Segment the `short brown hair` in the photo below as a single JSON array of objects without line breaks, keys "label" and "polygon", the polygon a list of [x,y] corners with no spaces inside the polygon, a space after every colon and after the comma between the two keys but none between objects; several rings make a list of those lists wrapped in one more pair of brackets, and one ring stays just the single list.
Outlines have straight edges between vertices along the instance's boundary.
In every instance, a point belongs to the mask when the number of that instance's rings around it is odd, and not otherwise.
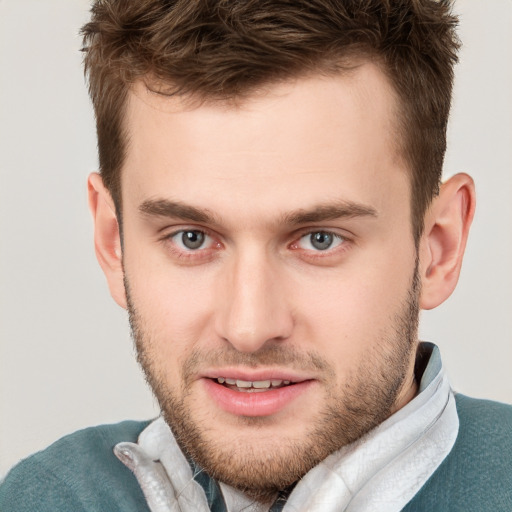
[{"label": "short brown hair", "polygon": [[452,14],[450,0],[96,0],[93,5],[91,21],[83,27],[85,66],[96,116],[100,172],[120,214],[120,174],[125,153],[126,138],[123,133],[123,114],[129,87],[138,79],[149,77],[166,86],[165,93],[193,95],[202,100],[242,98],[263,85],[313,72],[331,73],[343,68],[349,56],[373,58],[379,63],[391,82],[399,99],[399,150],[411,170],[413,234],[417,242],[423,229],[423,216],[433,197],[438,193],[446,144],[446,131],[458,42],[455,32],[457,21]]}]

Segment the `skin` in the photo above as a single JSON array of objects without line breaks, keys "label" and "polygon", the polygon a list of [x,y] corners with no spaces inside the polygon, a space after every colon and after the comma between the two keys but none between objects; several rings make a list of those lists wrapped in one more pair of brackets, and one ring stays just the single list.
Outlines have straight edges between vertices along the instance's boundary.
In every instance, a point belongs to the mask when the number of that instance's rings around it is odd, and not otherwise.
[{"label": "skin", "polygon": [[[275,86],[238,104],[198,104],[182,98],[166,98],[147,92],[141,83],[134,86],[127,105],[126,125],[130,140],[122,173],[123,245],[111,198],[97,174],[89,179],[90,203],[96,225],[96,251],[115,300],[129,311],[141,363],[181,446],[213,475],[261,500],[296,480],[328,454],[364,434],[414,397],[417,387],[413,372],[417,334],[418,307],[433,308],[449,296],[456,284],[475,201],[473,183],[467,175],[457,175],[447,182],[426,215],[424,234],[417,249],[412,236],[409,171],[394,146],[396,97],[381,70],[369,63],[344,76],[310,76]],[[246,379],[287,378],[298,383],[296,396],[269,410],[236,404],[227,409],[212,394],[212,377],[225,375]],[[186,249],[181,240],[186,230],[206,233],[205,243],[197,249]],[[331,233],[333,244],[323,251],[311,244],[311,233]]]}]

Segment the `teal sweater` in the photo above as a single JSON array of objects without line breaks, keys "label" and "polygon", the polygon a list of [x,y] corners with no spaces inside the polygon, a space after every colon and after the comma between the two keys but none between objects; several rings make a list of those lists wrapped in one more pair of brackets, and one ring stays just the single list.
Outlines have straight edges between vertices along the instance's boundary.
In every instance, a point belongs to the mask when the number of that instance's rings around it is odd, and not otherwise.
[{"label": "teal sweater", "polygon": [[[134,476],[113,454],[112,447],[120,441],[136,442],[138,435],[150,423],[128,421],[116,425],[95,427],[83,430],[61,439],[47,449],[32,456],[18,464],[8,475],[0,487],[0,512],[149,512],[145,499]],[[512,406],[455,395],[460,422],[460,428],[455,445],[445,460],[410,503],[404,508],[402,512],[512,512]],[[224,508],[218,496],[210,498],[212,510],[220,511]]]}]

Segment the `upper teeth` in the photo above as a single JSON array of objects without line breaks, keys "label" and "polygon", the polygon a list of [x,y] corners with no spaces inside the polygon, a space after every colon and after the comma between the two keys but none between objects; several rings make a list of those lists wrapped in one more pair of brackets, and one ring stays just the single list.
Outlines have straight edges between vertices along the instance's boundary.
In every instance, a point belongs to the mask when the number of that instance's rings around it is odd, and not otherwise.
[{"label": "upper teeth", "polygon": [[252,381],[247,381],[236,379],[224,378],[220,377],[216,380],[221,384],[225,383],[229,385],[235,385],[240,388],[250,388],[252,387],[258,389],[267,389],[271,387],[277,387],[282,385],[286,385],[290,384],[290,380],[274,380]]}]

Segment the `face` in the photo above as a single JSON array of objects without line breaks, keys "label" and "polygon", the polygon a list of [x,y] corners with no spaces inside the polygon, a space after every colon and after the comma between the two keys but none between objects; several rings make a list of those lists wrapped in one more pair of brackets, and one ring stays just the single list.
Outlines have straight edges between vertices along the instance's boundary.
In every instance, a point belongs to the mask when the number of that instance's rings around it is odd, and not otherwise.
[{"label": "face", "polygon": [[123,212],[123,260],[129,313],[140,360],[166,418],[184,450],[212,475],[261,499],[294,482],[332,452],[360,437],[410,400],[414,392],[413,370],[418,312],[417,257],[412,235],[408,173],[395,148],[395,97],[386,79],[377,68],[367,63],[345,76],[312,77],[281,84],[239,104],[198,104],[154,95],[138,84],[130,94],[126,120],[129,142],[122,178]]}]

